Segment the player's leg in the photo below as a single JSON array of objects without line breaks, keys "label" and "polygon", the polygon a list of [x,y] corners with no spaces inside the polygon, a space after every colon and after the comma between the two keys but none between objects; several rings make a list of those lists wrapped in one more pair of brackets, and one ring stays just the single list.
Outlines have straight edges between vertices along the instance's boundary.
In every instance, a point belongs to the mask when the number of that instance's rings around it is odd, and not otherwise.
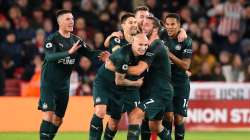
[{"label": "player's leg", "polygon": [[89,140],[101,140],[102,133],[103,129],[103,120],[106,114],[107,107],[108,101],[107,92],[108,92],[103,84],[103,82],[96,79],[94,82],[93,91],[94,108],[94,113],[91,120],[90,125],[89,136]]},{"label": "player's leg", "polygon": [[127,140],[139,140],[140,130],[140,125],[142,122],[142,121],[144,118],[145,113],[144,112],[141,108],[137,107],[131,111],[129,115],[129,124],[128,129]]},{"label": "player's leg", "polygon": [[166,105],[165,114],[163,118],[163,119],[162,123],[164,127],[168,130],[169,130],[171,136],[172,132],[172,128],[174,119],[173,104],[173,100],[171,100],[171,102],[170,100],[168,104],[170,105]]},{"label": "player's leg", "polygon": [[176,114],[174,118],[175,130],[175,140],[184,140],[185,132],[184,117],[181,115]]},{"label": "player's leg", "polygon": [[171,136],[172,131],[172,127],[174,118],[174,113],[172,112],[166,112],[164,117],[162,123],[165,128],[169,130]]},{"label": "player's leg", "polygon": [[[128,92],[123,94],[123,98],[122,103],[123,101],[123,107],[124,111],[126,111],[128,115],[129,128],[128,129],[128,135],[127,139],[131,140],[135,140],[139,139],[140,131],[140,127],[139,127],[143,118],[144,118],[144,111],[143,113],[141,109],[137,110],[138,109],[137,107],[139,103],[140,99],[139,94],[139,89],[137,90],[129,91],[129,94]],[[138,116],[139,116],[139,118],[135,117]],[[137,116],[132,116],[135,115]],[[138,111],[135,111],[136,110]]]},{"label": "player's leg", "polygon": [[113,140],[113,138],[114,138],[116,134],[118,129],[118,125],[120,120],[114,119],[110,117],[107,124],[106,123],[106,127],[104,133],[104,140]]},{"label": "player's leg", "polygon": [[184,117],[187,117],[187,110],[189,98],[189,94],[190,88],[189,84],[187,84],[180,87],[176,87],[174,88],[175,92],[175,96],[173,101],[174,105],[174,116],[175,134],[175,140],[184,140],[185,132]]},{"label": "player's leg", "polygon": [[160,138],[162,140],[170,140],[171,138],[169,131],[162,125],[162,121],[160,120],[154,120],[152,121],[153,120],[149,121],[149,127],[152,133],[153,132],[157,133],[157,134]]},{"label": "player's leg", "polygon": [[167,105],[167,101],[164,101],[163,103],[162,99],[152,98],[145,101],[143,106],[144,106],[146,114],[149,120],[149,127],[151,131],[151,132],[155,132],[161,139],[162,140],[170,140],[171,138],[169,131],[162,125],[162,119],[165,113],[165,110]]},{"label": "player's leg", "polygon": [[117,103],[116,102],[113,98],[110,98],[108,105],[107,111],[107,114],[111,115],[110,116],[110,117],[107,123],[104,133],[104,140],[113,140],[118,129],[118,125],[121,118],[122,112],[122,105],[120,105]]},{"label": "player's leg", "polygon": [[52,89],[48,88],[41,88],[41,92],[40,97],[38,109],[43,111],[42,116],[42,121],[40,127],[40,140],[52,140],[54,137],[61,123],[57,123],[59,122],[55,114],[56,108],[56,95],[54,91]]},{"label": "player's leg", "polygon": [[150,140],[151,134],[151,132],[149,126],[149,121],[147,117],[145,115],[145,119],[143,119],[141,126],[141,139],[144,140]]},{"label": "player's leg", "polygon": [[97,104],[99,105],[95,105],[94,112],[94,113],[91,120],[90,125],[89,136],[89,140],[101,140],[102,133],[103,129],[103,120],[106,114],[106,112],[107,106],[104,104]]}]

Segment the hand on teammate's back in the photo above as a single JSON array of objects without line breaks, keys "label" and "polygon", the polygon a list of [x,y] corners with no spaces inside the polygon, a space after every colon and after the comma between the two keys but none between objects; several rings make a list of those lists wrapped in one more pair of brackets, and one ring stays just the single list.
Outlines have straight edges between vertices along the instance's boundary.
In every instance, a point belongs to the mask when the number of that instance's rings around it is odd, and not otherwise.
[{"label": "hand on teammate's back", "polygon": [[80,40],[79,40],[74,44],[73,45],[68,51],[68,52],[70,55],[76,52],[77,52],[77,50],[81,47]]}]

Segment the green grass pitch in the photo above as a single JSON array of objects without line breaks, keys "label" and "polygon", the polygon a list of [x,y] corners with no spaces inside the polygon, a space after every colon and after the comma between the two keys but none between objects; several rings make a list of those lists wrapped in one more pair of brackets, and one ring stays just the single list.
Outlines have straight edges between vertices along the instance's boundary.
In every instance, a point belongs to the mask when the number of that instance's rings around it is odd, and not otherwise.
[{"label": "green grass pitch", "polygon": [[[185,140],[250,140],[250,132],[188,132],[187,131]],[[0,132],[0,140],[38,140],[38,133],[32,132],[28,133],[20,132],[13,133],[15,132]],[[88,140],[88,133],[78,132],[66,132],[62,133],[59,133],[54,140]],[[119,132],[116,136],[114,140],[126,140],[126,133],[124,132]]]}]

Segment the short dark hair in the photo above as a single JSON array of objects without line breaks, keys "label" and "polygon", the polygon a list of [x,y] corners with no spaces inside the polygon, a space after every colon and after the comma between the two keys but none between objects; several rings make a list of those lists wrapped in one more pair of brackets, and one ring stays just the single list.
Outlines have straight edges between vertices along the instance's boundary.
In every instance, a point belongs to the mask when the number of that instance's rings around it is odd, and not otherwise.
[{"label": "short dark hair", "polygon": [[175,13],[168,13],[165,18],[164,21],[165,23],[166,21],[166,19],[169,18],[175,18],[177,21],[178,22],[180,23],[180,19],[181,21],[179,14]]},{"label": "short dark hair", "polygon": [[125,14],[121,17],[120,22],[123,23],[129,18],[131,17],[135,17],[136,16],[132,13],[127,13]]},{"label": "short dark hair", "polygon": [[149,11],[149,8],[146,6],[139,6],[135,8],[134,13],[137,13],[139,11]]},{"label": "short dark hair", "polygon": [[56,18],[57,18],[62,15],[70,13],[73,13],[69,10],[63,9],[56,11]]},{"label": "short dark hair", "polygon": [[154,28],[160,28],[161,26],[160,20],[155,17],[152,16],[148,16],[147,19],[149,19],[153,21],[153,24]]}]

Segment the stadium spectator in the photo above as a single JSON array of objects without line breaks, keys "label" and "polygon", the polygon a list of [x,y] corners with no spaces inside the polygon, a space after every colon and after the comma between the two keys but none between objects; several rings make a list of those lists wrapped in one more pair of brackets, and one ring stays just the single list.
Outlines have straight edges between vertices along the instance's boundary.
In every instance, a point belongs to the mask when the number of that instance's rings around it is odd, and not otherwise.
[{"label": "stadium spectator", "polygon": [[224,66],[222,70],[223,70],[223,73],[226,79],[226,82],[243,82],[244,80],[244,74],[242,62],[240,55],[236,54],[235,56],[234,54],[231,65]]},{"label": "stadium spectator", "polygon": [[31,27],[29,22],[27,18],[25,17],[20,17],[19,22],[18,20],[19,24],[19,25],[18,29],[17,27],[15,31],[17,42],[22,42],[29,41],[35,36],[35,32],[32,27]]},{"label": "stadium spectator", "polygon": [[224,37],[228,36],[230,32],[234,30],[239,31],[240,31],[241,19],[242,18],[244,14],[244,10],[241,4],[238,0],[227,0],[225,3],[217,5],[217,6],[211,9],[207,12],[208,16],[214,16],[218,15],[222,16],[220,21],[219,23],[218,30],[218,34]]},{"label": "stadium spectator", "polygon": [[225,80],[225,78],[222,72],[222,68],[220,64],[216,64],[214,68],[213,67],[213,71],[212,80],[215,81],[219,81],[224,82]]},{"label": "stadium spectator", "polygon": [[[4,91],[5,81],[4,69],[3,68],[1,60],[0,62],[0,96],[4,95]],[[1,57],[0,58],[2,61]],[[1,50],[0,52],[1,54]]]},{"label": "stadium spectator", "polygon": [[45,32],[45,36],[47,37],[54,32],[52,20],[49,18],[45,18],[43,22],[43,28]]},{"label": "stadium spectator", "polygon": [[41,8],[35,8],[33,12],[32,11],[31,25],[35,30],[41,28],[42,28],[44,19],[44,14]]},{"label": "stadium spectator", "polygon": [[15,36],[14,32],[8,32],[6,36],[6,40],[3,42],[2,42],[0,47],[2,48],[4,55],[9,57],[11,60],[9,61],[13,60],[15,66],[21,66],[22,49],[20,44],[18,42],[17,44],[16,38],[16,34]]},{"label": "stadium spectator", "polygon": [[80,82],[80,87],[79,87],[77,95],[91,95],[92,93],[92,83],[95,77],[95,73],[92,72],[91,67],[92,63],[91,62],[88,58],[83,56],[83,57],[80,58],[79,65],[76,70],[78,74],[78,78]]}]

